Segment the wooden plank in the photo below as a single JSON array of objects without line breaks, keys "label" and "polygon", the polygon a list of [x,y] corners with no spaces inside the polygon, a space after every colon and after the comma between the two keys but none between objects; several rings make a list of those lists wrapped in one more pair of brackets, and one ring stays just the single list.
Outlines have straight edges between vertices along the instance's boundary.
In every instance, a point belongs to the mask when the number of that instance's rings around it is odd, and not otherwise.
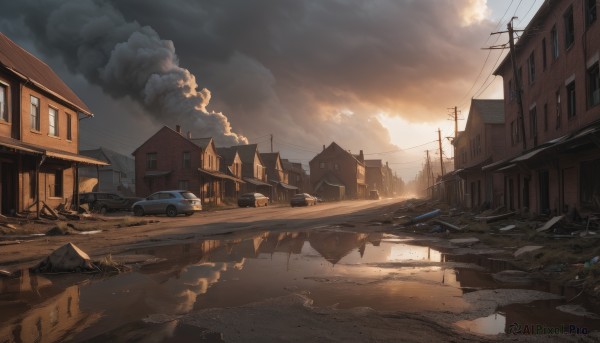
[{"label": "wooden plank", "polygon": [[516,212],[508,212],[510,213],[500,214],[502,215],[488,216],[483,217],[481,216],[475,217],[475,220],[487,222],[490,222],[503,219],[508,218],[516,214]]},{"label": "wooden plank", "polygon": [[564,215],[560,215],[562,216],[558,216],[554,217],[548,221],[541,227],[536,230],[538,232],[540,232],[545,231],[549,229],[564,218]]},{"label": "wooden plank", "polygon": [[463,229],[457,226],[441,220],[437,219],[433,221],[441,225],[456,231],[460,231]]},{"label": "wooden plank", "polygon": [[504,227],[503,227],[499,229],[500,232],[504,232],[509,231],[517,227],[515,226],[517,225],[509,225]]}]

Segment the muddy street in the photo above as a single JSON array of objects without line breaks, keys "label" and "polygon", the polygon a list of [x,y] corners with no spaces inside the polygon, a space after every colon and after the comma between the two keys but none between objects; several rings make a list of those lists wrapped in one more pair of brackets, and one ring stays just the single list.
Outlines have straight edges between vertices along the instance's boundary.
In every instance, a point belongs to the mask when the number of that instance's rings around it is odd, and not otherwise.
[{"label": "muddy street", "polygon": [[[391,199],[375,202],[344,202],[313,207],[292,209],[285,207],[234,210],[209,213],[201,217],[169,219],[155,217],[161,223],[109,230],[80,239],[78,245],[87,246],[85,239],[97,241],[96,248],[90,249],[91,255],[100,255],[108,248],[101,243],[110,236],[123,238],[112,249],[112,259],[131,265],[131,271],[115,275],[81,274],[35,274],[26,268],[35,255],[31,249],[28,257],[11,264],[14,275],[0,279],[0,336],[14,342],[59,341],[171,342],[192,341],[224,342],[337,341],[401,341],[464,340],[469,341],[502,340],[596,340],[600,329],[600,321],[586,297],[578,294],[578,290],[562,287],[517,271],[510,256],[480,244],[472,248],[450,243],[445,235],[409,234],[393,223],[393,210],[399,206]],[[60,246],[65,237],[59,236],[22,244]],[[253,210],[260,220],[247,217]]]}]

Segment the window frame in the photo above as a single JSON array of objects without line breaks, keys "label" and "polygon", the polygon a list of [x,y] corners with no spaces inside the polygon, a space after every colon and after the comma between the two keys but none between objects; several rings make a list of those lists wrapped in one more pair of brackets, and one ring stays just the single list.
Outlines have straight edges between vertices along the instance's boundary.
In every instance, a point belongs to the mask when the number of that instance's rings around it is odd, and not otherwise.
[{"label": "window frame", "polygon": [[72,141],[72,115],[69,113],[65,113],[66,115],[66,139],[70,141]]},{"label": "window frame", "polygon": [[[48,109],[48,135],[54,137],[59,137],[59,110],[53,106],[49,106]],[[53,110],[54,111],[54,115],[52,115]]]},{"label": "window frame", "polygon": [[586,29],[588,29],[597,19],[597,5],[596,0],[585,0],[585,21]]},{"label": "window frame", "polygon": [[5,84],[2,82],[0,82],[0,121],[2,122],[9,123],[10,121],[10,115],[8,103],[9,95],[9,86]]},{"label": "window frame", "polygon": [[550,33],[551,39],[551,48],[553,61],[556,61],[560,56],[560,48],[559,44],[558,31],[556,27],[556,25],[555,25],[551,28]]},{"label": "window frame", "polygon": [[146,153],[146,169],[149,170],[156,170],[157,168],[158,163],[157,162],[157,153],[155,152],[148,152],[150,153]]},{"label": "window frame", "polygon": [[565,36],[565,49],[568,50],[572,47],[575,41],[575,26],[574,19],[573,6],[571,5],[565,12],[563,15],[563,19]]},{"label": "window frame", "polygon": [[576,115],[577,110],[576,105],[576,93],[575,80],[574,80],[567,85],[566,84],[567,96],[567,118],[570,119],[574,118]]},{"label": "window frame", "polygon": [[[40,99],[32,95],[30,95],[30,129],[36,131],[36,132],[40,132]],[[34,99],[35,101],[37,103],[34,103]]]},{"label": "window frame", "polygon": [[191,169],[191,154],[189,151],[185,151],[183,152],[182,153],[182,168],[185,169]]},{"label": "window frame", "polygon": [[[586,70],[587,76],[587,103],[588,109],[600,105],[600,64],[597,60],[597,62],[593,64]],[[594,92],[596,95],[596,100],[594,103]]]},{"label": "window frame", "polygon": [[535,81],[536,76],[535,71],[535,56],[534,51],[532,51],[529,56],[527,60],[528,76],[528,82],[531,86]]}]

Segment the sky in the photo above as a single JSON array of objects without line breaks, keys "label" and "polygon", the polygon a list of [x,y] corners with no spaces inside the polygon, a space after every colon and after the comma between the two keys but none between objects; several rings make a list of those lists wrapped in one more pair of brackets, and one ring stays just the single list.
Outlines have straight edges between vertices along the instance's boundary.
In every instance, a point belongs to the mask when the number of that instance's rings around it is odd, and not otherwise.
[{"label": "sky", "polygon": [[214,137],[218,147],[257,142],[261,152],[270,152],[271,146],[285,158],[308,165],[309,160],[333,141],[356,154],[362,149],[367,159],[381,159],[406,181],[412,180],[424,161],[425,151],[430,150],[433,158],[439,160],[437,130],[441,129],[444,157],[453,156],[449,138],[454,135],[454,124],[448,113],[456,106],[460,112],[459,128],[464,128],[471,98],[502,99],[501,79],[491,75],[506,51],[481,49],[508,42],[506,34],[490,36],[490,32],[503,31],[511,17],[516,16],[514,28],[523,29],[544,0],[329,0],[309,1],[287,0],[232,1],[228,0],[76,0],[43,0],[21,0],[3,4],[0,13],[0,31],[51,66],[91,109],[95,117],[80,121],[80,149],[91,149],[102,146],[128,155],[163,126],[179,125],[195,137]]}]

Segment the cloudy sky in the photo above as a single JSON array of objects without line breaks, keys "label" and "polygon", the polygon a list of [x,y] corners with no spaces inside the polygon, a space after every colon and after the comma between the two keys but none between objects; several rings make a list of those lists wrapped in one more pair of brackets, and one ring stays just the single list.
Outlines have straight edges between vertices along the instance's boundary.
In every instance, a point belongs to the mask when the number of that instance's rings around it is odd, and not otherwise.
[{"label": "cloudy sky", "polygon": [[[48,63],[89,106],[96,116],[81,122],[81,149],[103,146],[128,155],[161,127],[179,125],[196,137],[213,136],[221,147],[248,142],[259,143],[260,151],[269,152],[271,133],[275,151],[280,151],[283,157],[305,164],[326,145],[334,141],[355,153],[362,149],[368,158],[385,160],[408,182],[420,168],[426,149],[436,150],[437,128],[446,137],[453,135],[453,123],[448,118],[449,107],[458,106],[466,119],[470,98],[501,98],[501,84],[490,75],[503,53],[480,48],[507,42],[507,36],[489,36],[492,31],[505,30],[507,21],[516,15],[515,28],[524,28],[543,0],[321,0],[317,1],[275,0],[234,1],[224,0],[76,0],[21,0],[3,4],[0,14],[0,31]],[[451,145],[444,139],[445,156],[452,156]]]}]

